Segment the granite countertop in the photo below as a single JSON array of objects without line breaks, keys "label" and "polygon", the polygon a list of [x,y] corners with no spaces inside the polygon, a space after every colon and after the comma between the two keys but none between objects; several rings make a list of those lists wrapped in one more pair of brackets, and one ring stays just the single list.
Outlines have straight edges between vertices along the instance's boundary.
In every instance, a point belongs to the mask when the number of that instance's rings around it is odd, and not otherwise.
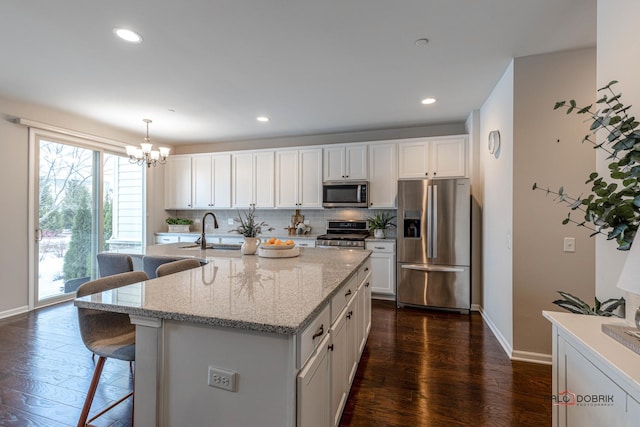
[{"label": "granite countertop", "polygon": [[238,251],[219,250],[181,249],[184,243],[148,246],[144,252],[151,255],[190,257],[207,260],[207,264],[202,267],[76,299],[75,306],[149,317],[283,334],[296,334],[308,324],[344,283],[348,281],[369,256],[371,252],[367,250],[342,250],[338,251],[312,248],[300,248],[300,256],[291,258],[262,258],[255,255],[243,255]]}]

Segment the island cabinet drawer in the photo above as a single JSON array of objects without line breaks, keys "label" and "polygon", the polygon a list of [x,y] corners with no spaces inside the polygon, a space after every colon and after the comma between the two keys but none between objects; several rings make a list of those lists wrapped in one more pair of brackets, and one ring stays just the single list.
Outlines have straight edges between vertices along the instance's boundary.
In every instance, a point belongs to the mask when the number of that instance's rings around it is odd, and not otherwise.
[{"label": "island cabinet drawer", "polygon": [[331,323],[333,323],[338,317],[341,311],[346,307],[349,302],[354,296],[358,288],[358,274],[355,274],[341,289],[337,294],[333,296],[331,303]]},{"label": "island cabinet drawer", "polygon": [[328,333],[330,328],[330,308],[328,303],[321,312],[299,335],[299,368],[303,366],[318,345]]},{"label": "island cabinet drawer", "polygon": [[371,270],[371,260],[370,258],[365,261],[365,262],[359,269],[357,275],[358,273],[357,279],[358,283],[358,287],[370,274]]}]

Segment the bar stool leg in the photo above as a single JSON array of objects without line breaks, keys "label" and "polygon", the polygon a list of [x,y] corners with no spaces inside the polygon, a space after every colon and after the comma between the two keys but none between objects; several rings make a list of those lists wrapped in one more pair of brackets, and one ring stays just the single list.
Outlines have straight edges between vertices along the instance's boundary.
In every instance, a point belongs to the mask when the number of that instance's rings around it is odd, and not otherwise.
[{"label": "bar stool leg", "polygon": [[100,356],[97,363],[89,388],[81,414],[80,418],[78,422],[78,427],[85,427],[86,423],[97,388],[99,381],[106,359],[105,357]]}]

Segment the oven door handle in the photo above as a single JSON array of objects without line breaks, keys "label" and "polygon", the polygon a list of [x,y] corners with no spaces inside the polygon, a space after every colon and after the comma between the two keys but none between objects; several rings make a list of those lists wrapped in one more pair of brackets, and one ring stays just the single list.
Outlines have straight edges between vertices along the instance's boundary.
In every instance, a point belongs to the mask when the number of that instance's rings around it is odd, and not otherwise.
[{"label": "oven door handle", "polygon": [[406,265],[402,265],[401,268],[404,269],[420,271],[431,272],[464,272],[464,268],[456,267],[432,266],[428,266],[416,264],[408,264]]}]

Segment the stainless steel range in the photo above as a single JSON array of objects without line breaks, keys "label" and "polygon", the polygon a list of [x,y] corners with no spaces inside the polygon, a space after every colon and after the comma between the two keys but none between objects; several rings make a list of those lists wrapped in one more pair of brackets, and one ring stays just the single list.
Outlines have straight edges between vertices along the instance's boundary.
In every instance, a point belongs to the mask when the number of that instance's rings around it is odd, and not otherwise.
[{"label": "stainless steel range", "polygon": [[352,249],[365,249],[365,240],[369,233],[366,220],[329,220],[327,223],[327,234],[319,235],[316,240],[316,247],[321,248]]}]

